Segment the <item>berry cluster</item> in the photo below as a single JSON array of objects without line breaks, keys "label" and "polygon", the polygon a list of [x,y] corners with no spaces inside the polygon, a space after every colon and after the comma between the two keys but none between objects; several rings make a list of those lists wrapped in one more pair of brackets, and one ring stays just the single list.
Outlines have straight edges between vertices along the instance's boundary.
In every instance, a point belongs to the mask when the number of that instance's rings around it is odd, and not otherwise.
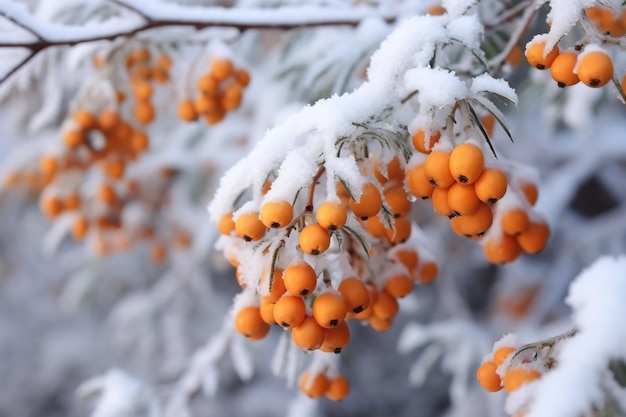
[{"label": "berry cluster", "polygon": [[140,48],[131,52],[128,56],[126,62],[126,66],[129,76],[131,89],[134,99],[134,104],[133,113],[136,121],[142,124],[146,124],[152,122],[155,117],[155,110],[152,102],[153,90],[153,82],[164,84],[169,80],[169,71],[172,65],[171,57],[164,54],[154,61],[150,52],[147,48]]},{"label": "berry cluster", "polygon": [[[440,131],[431,131],[417,130],[412,137],[413,147],[420,153],[426,156],[407,169],[407,187],[414,196],[432,202],[434,210],[439,214],[450,218],[451,229],[459,236],[480,240],[489,232],[495,219],[500,227],[483,240],[483,250],[486,257],[491,263],[504,263],[514,261],[523,251],[530,254],[540,252],[545,246],[549,236],[549,228],[546,222],[539,220],[530,221],[538,216],[531,210],[537,199],[537,187],[529,181],[520,183],[518,187],[507,195],[507,204],[501,209],[496,203],[507,194],[509,179],[503,170],[496,168],[496,160],[487,160],[480,143],[470,140],[453,147],[439,143],[441,136]],[[519,198],[519,194],[523,194],[523,198]]]},{"label": "berry cluster", "polygon": [[184,121],[195,121],[201,116],[209,125],[213,125],[221,121],[229,111],[236,110],[241,104],[243,97],[243,91],[250,81],[250,75],[248,71],[242,68],[236,68],[229,58],[214,59],[210,65],[210,70],[198,78],[196,83],[197,93],[195,100],[188,98],[181,100],[178,105],[178,117]]},{"label": "berry cluster", "polygon": [[[603,87],[613,79],[614,73],[614,67],[610,52],[610,46],[617,43],[619,38],[626,34],[626,13],[622,12],[620,16],[614,16],[612,9],[599,5],[585,9],[587,17],[593,25],[583,26],[590,34],[581,41],[562,51],[557,43],[548,52],[545,35],[538,35],[527,44],[525,55],[530,65],[541,70],[550,69],[551,76],[561,89],[581,82],[587,86],[594,88]],[[621,83],[626,85],[626,75]]]},{"label": "berry cluster", "polygon": [[339,401],[344,399],[350,393],[350,385],[348,379],[341,375],[330,377],[324,373],[314,373],[306,370],[301,376],[299,383],[299,387],[302,392],[312,398],[320,398],[324,396],[332,401]]}]

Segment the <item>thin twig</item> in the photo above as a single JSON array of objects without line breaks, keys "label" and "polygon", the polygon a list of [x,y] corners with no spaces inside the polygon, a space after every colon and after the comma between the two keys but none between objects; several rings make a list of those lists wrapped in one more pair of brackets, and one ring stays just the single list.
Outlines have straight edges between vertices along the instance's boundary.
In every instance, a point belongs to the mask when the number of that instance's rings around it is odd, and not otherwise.
[{"label": "thin twig", "polygon": [[508,56],[518,43],[527,30],[538,9],[535,6],[536,0],[532,0],[525,10],[525,13],[521,19],[522,21],[511,36],[507,44],[501,53],[494,59],[497,63],[491,72],[494,77],[497,77],[505,63]]},{"label": "thin twig", "polygon": [[36,53],[31,53],[24,59],[0,78],[0,84],[1,84],[9,78],[21,68],[36,56]]},{"label": "thin twig", "polygon": [[485,30],[490,30],[509,22],[521,14],[530,6],[531,6],[532,0],[527,0],[518,4],[512,8],[507,10],[499,16],[498,20],[493,22],[485,23]]}]

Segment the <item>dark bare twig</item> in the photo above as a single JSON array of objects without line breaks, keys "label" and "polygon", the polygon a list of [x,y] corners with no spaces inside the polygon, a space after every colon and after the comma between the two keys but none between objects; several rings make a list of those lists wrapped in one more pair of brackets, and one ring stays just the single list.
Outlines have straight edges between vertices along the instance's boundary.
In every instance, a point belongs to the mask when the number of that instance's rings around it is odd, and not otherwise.
[{"label": "dark bare twig", "polygon": [[[200,30],[212,27],[227,27],[236,29],[240,31],[255,30],[291,30],[310,27],[337,26],[355,26],[360,23],[361,19],[335,21],[331,20],[326,21],[322,20],[295,23],[265,22],[246,24],[241,24],[225,21],[192,21],[180,19],[153,19],[140,10],[120,0],[112,0],[110,1],[137,14],[146,21],[139,26],[107,35],[89,36],[63,40],[50,40],[43,37],[33,29],[16,19],[3,13],[0,15],[22,28],[28,31],[36,37],[38,41],[24,42],[8,42],[0,43],[0,48],[25,48],[30,50],[31,54],[8,72],[0,80],[0,84],[4,82],[40,52],[51,47],[72,46],[79,44],[101,41],[111,41],[119,37],[129,38],[143,32],[158,28],[175,26],[184,27],[189,27]],[[384,20],[390,23],[396,20],[396,17],[389,17]]]}]

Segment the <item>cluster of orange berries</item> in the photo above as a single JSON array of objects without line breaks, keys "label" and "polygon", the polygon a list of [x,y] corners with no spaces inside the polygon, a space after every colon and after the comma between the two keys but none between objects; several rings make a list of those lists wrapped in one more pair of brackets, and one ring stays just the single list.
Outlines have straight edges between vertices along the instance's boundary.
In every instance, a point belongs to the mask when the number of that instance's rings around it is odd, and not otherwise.
[{"label": "cluster of orange berries", "polygon": [[231,60],[226,58],[212,60],[209,72],[200,76],[197,81],[196,86],[198,94],[195,100],[188,98],[183,99],[178,105],[178,117],[184,121],[195,121],[201,116],[209,125],[213,125],[221,121],[228,112],[240,107],[243,97],[243,91],[250,81],[250,75],[248,71],[242,68],[236,68]]},{"label": "cluster of orange berries", "polygon": [[300,377],[299,388],[303,393],[312,398],[320,398],[324,396],[332,401],[340,401],[347,397],[350,391],[350,385],[348,379],[341,375],[330,377],[324,373],[314,373],[306,370]]},{"label": "cluster of orange berries", "polygon": [[[416,284],[429,283],[438,275],[438,267],[427,249],[410,242],[412,224],[408,217],[412,204],[403,186],[405,180],[404,169],[398,157],[384,164],[372,158],[363,162],[372,170],[357,201],[341,182],[336,183],[336,198],[326,198],[318,204],[313,196],[317,182],[323,175],[322,169],[311,187],[309,201],[305,206],[278,199],[267,199],[258,210],[247,210],[234,217],[232,212],[224,214],[218,223],[220,233],[227,236],[233,251],[226,250],[227,257],[235,268],[238,282],[245,289],[256,291],[254,300],[237,309],[234,318],[235,330],[253,341],[264,338],[274,324],[290,332],[293,343],[304,351],[341,352],[350,342],[349,320],[357,320],[381,332],[390,329],[399,310],[398,299],[411,293]],[[250,278],[246,248],[255,247],[265,255],[269,254],[267,243],[281,235],[285,241],[297,245],[284,250],[293,254],[285,265],[282,251],[259,276]],[[302,389],[311,396],[337,397],[324,381],[314,383],[315,390]],[[358,222],[363,237],[371,246],[368,253],[356,242],[354,225]],[[350,265],[339,273],[329,272],[328,262]],[[341,244],[341,252],[331,250],[333,235]],[[260,193],[264,196],[272,188],[269,182]],[[322,380],[324,375],[315,378]]]},{"label": "cluster of orange berries", "polygon": [[142,124],[146,124],[152,122],[155,117],[155,111],[152,99],[154,90],[153,83],[156,82],[161,84],[169,81],[169,71],[172,65],[172,60],[168,55],[164,54],[153,60],[150,51],[145,48],[140,48],[131,52],[128,56],[126,62],[126,66],[130,81],[131,91],[135,100],[133,112],[136,121]]},{"label": "cluster of orange berries", "polygon": [[[539,38],[535,41],[531,41],[527,46],[525,54],[529,64],[541,70],[550,69],[551,76],[561,88],[574,85],[580,82],[590,87],[597,88],[604,86],[612,80],[614,72],[613,61],[605,46],[597,44],[577,44],[565,51],[561,51],[556,44],[550,51],[546,51],[546,42]],[[603,35],[615,38],[623,36],[626,32],[626,13],[622,12],[621,16],[615,18],[611,9],[601,6],[586,9],[587,16],[592,22],[598,31]],[[621,84],[626,85],[626,76]]]},{"label": "cluster of orange berries", "polygon": [[[494,221],[495,204],[504,197],[508,189],[508,177],[502,170],[485,166],[485,157],[480,146],[470,141],[461,144],[451,149],[444,147],[435,147],[441,136],[440,132],[434,131],[429,134],[419,129],[412,137],[414,148],[419,152],[426,155],[422,162],[406,169],[407,187],[414,196],[432,202],[434,210],[439,214],[450,218],[451,229],[459,236],[480,240],[490,229]],[[503,233],[498,237],[491,236],[483,242],[483,250],[486,257],[492,263],[512,262],[524,251],[531,254],[541,251],[545,246],[550,233],[546,222],[531,222],[529,214],[531,207],[520,206],[503,214],[500,220]],[[537,189],[534,184],[527,182],[520,187],[530,206],[534,205],[537,198]]]},{"label": "cluster of orange berries", "polygon": [[[516,355],[520,353],[516,347],[501,343],[495,343],[493,352],[485,358],[476,373],[476,377],[482,388],[489,392],[497,392],[503,389],[508,393],[516,391],[523,386],[532,382],[540,378],[545,371],[546,366],[527,363],[516,360]],[[513,415],[516,417],[524,416],[524,412]]]}]

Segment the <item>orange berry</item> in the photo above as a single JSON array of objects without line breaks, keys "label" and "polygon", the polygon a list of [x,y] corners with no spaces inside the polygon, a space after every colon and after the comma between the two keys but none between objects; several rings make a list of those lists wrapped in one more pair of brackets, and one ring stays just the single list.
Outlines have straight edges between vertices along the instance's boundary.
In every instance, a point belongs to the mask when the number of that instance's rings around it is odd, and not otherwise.
[{"label": "orange berry", "polygon": [[273,228],[282,228],[288,225],[291,221],[293,217],[293,208],[290,203],[283,201],[277,201],[273,202],[267,202],[261,207],[260,218],[265,226]]},{"label": "orange berry", "polygon": [[614,70],[613,63],[610,56],[606,53],[602,51],[593,51],[583,55],[578,62],[577,70],[577,74],[581,81],[587,86],[597,88],[606,85],[612,78]]},{"label": "orange berry", "polygon": [[383,332],[387,330],[393,326],[393,319],[384,319],[373,315],[367,319],[369,324],[375,331],[379,332]]},{"label": "orange berry", "polygon": [[388,293],[394,297],[399,298],[403,297],[411,293],[413,289],[414,285],[412,279],[405,275],[395,275],[385,280],[385,289]]},{"label": "orange berry", "polygon": [[476,373],[476,377],[480,384],[486,391],[491,392],[496,392],[502,389],[502,382],[499,375],[496,373],[497,365],[492,361],[486,361],[479,367]]},{"label": "orange berry", "polygon": [[312,307],[314,317],[320,326],[327,328],[332,328],[337,326],[344,321],[346,314],[348,308],[344,299],[341,295],[335,293],[327,292],[319,295],[314,301]]},{"label": "orange berry", "polygon": [[114,129],[120,121],[120,117],[117,111],[109,109],[110,110],[105,110],[100,114],[98,122],[99,128],[105,131],[108,131]]},{"label": "orange berry", "polygon": [[104,168],[104,172],[110,177],[114,179],[120,179],[124,175],[125,167],[124,162],[118,158],[114,160],[110,160],[106,162]]},{"label": "orange berry", "polygon": [[167,254],[165,246],[161,242],[157,242],[150,247],[149,253],[149,257],[152,263],[157,264],[162,263],[165,259]]},{"label": "orange berry", "polygon": [[306,226],[300,231],[299,242],[300,247],[303,252],[314,255],[318,255],[326,251],[330,245],[330,235],[328,231],[317,223],[313,224],[310,224]]},{"label": "orange berry", "polygon": [[132,131],[130,138],[130,146],[133,151],[138,153],[142,152],[148,148],[149,144],[149,138],[145,132],[139,131]]},{"label": "orange berry", "polygon": [[399,310],[399,305],[397,299],[384,289],[378,293],[378,297],[372,306],[374,316],[383,319],[390,319],[396,316]]},{"label": "orange berry", "polygon": [[488,204],[481,202],[475,212],[471,214],[459,216],[458,218],[451,219],[457,221],[458,225],[465,235],[472,236],[481,236],[491,227],[493,220],[493,215],[491,207]]},{"label": "orange berry", "polygon": [[107,204],[112,205],[117,202],[117,195],[113,187],[107,184],[102,184],[98,190],[98,199],[103,202]]},{"label": "orange berry", "polygon": [[[260,304],[260,314],[263,321],[268,324],[275,324],[274,311],[275,303],[271,301],[268,297],[262,297]],[[243,282],[240,282],[240,286],[241,284]]]},{"label": "orange berry", "polygon": [[435,186],[431,184],[425,173],[423,164],[421,164],[406,170],[406,186],[413,195],[424,200],[431,198]]},{"label": "orange berry", "polygon": [[483,170],[481,174],[474,184],[476,196],[483,202],[493,204],[504,196],[508,187],[506,175],[502,171],[492,168],[488,168]]},{"label": "orange berry", "polygon": [[202,94],[196,98],[194,103],[195,107],[195,111],[199,114],[205,115],[214,112],[219,111],[220,107],[220,103],[218,99],[214,97]]},{"label": "orange berry", "polygon": [[475,212],[481,203],[476,194],[473,184],[465,184],[456,182],[449,187],[447,195],[447,200],[448,206],[454,215],[461,216],[469,215]]},{"label": "orange berry", "polygon": [[347,210],[343,205],[330,201],[326,201],[319,206],[316,215],[316,219],[319,225],[328,230],[334,230],[341,229],[345,224],[347,220]]},{"label": "orange berry", "polygon": [[296,327],[302,323],[306,315],[306,307],[302,297],[295,295],[284,295],[275,303],[274,310],[274,318],[277,324],[284,328],[291,328]]},{"label": "orange berry", "polygon": [[504,233],[500,238],[491,238],[485,241],[483,247],[483,251],[488,261],[495,264],[500,264],[514,261],[521,253],[522,249],[515,238]]},{"label": "orange berry", "polygon": [[439,141],[440,137],[440,131],[433,131],[432,130],[427,140],[425,130],[418,130],[412,137],[412,142],[415,149],[419,152],[427,154],[431,152],[433,146]]},{"label": "orange berry", "polygon": [[311,294],[315,289],[317,285],[317,275],[314,269],[307,262],[297,262],[291,264],[284,270],[283,277],[284,284],[287,291],[294,295],[305,297]]},{"label": "orange berry", "polygon": [[214,96],[218,94],[219,90],[219,81],[215,77],[210,74],[206,74],[199,77],[197,81],[197,89],[206,95],[210,96]]},{"label": "orange berry", "polygon": [[326,396],[329,400],[334,401],[338,401],[342,400],[347,397],[350,391],[350,385],[348,380],[343,376],[339,376],[329,381],[330,382],[329,386],[326,392]]},{"label": "orange berry", "polygon": [[419,282],[423,284],[432,282],[437,276],[439,271],[437,263],[430,261],[432,262],[427,262],[420,267],[419,276]]},{"label": "orange berry", "polygon": [[236,70],[235,71],[233,75],[233,76],[236,82],[243,87],[245,87],[249,84],[250,80],[250,72],[245,69],[241,68]]},{"label": "orange berry", "polygon": [[326,335],[326,330],[318,324],[316,320],[311,316],[306,316],[300,324],[292,329],[292,340],[297,346],[304,350],[318,350],[322,345]]},{"label": "orange berry", "polygon": [[255,306],[247,306],[238,311],[235,317],[235,329],[241,334],[248,338],[257,340],[265,336],[269,331],[270,326],[262,320],[259,307]]},{"label": "orange berry", "polygon": [[40,208],[44,215],[46,215],[49,219],[53,219],[59,216],[63,211],[63,203],[60,199],[53,197],[43,197],[40,202]]},{"label": "orange berry", "polygon": [[224,235],[230,235],[235,229],[235,223],[232,218],[232,213],[227,213],[222,216],[219,221],[217,226],[220,233]]},{"label": "orange berry", "polygon": [[154,108],[150,101],[145,100],[141,100],[136,103],[134,110],[135,119],[139,122],[143,124],[147,124],[154,120],[155,114]]},{"label": "orange berry", "polygon": [[537,223],[531,222],[527,228],[527,229],[517,236],[517,242],[524,252],[532,254],[542,251],[546,246],[550,233],[550,227],[545,223]]},{"label": "orange berry", "polygon": [[413,274],[416,270],[419,260],[418,254],[415,250],[409,249],[403,249],[395,252],[394,257],[401,263],[406,267],[409,273]]},{"label": "orange berry", "polygon": [[220,106],[215,110],[207,113],[203,115],[203,119],[204,119],[206,123],[212,126],[217,124],[223,120],[226,114],[226,113],[225,109]]},{"label": "orange berry", "polygon": [[236,83],[231,83],[225,87],[223,94],[221,97],[220,102],[221,106],[227,111],[231,111],[237,109],[241,104],[243,97],[243,88],[240,84]]},{"label": "orange berry", "polygon": [[350,277],[342,280],[338,287],[338,292],[342,295],[347,311],[355,313],[360,313],[369,307],[370,303],[370,293],[366,285],[359,279],[355,277]]},{"label": "orange berry", "polygon": [[132,91],[138,101],[146,101],[150,100],[153,94],[153,90],[152,86],[150,82],[136,79],[131,82]]},{"label": "orange berry", "polygon": [[172,65],[172,60],[168,55],[164,54],[160,55],[155,64],[155,66],[168,70],[171,69]]},{"label": "orange berry", "polygon": [[577,84],[580,80],[578,76],[574,71],[578,59],[578,55],[574,52],[567,51],[559,54],[555,59],[550,69],[552,78],[556,81],[558,86],[562,88]]},{"label": "orange berry", "polygon": [[233,62],[229,59],[217,59],[212,62],[210,71],[212,76],[215,77],[218,81],[222,81],[230,77],[233,73],[234,67]]},{"label": "orange berry", "polygon": [[139,63],[143,63],[148,62],[151,58],[151,54],[149,50],[145,48],[141,48],[131,51],[127,58],[127,63],[126,61],[127,69]]},{"label": "orange berry", "polygon": [[161,84],[165,83],[170,80],[169,79],[169,74],[167,69],[157,66],[156,66],[151,69],[151,77],[157,82]]},{"label": "orange berry", "polygon": [[251,212],[240,215],[235,222],[235,230],[238,236],[243,238],[246,242],[259,240],[265,236],[266,231],[266,227],[259,218],[259,212]]},{"label": "orange berry", "polygon": [[327,391],[330,384],[325,374],[321,373],[316,374],[313,379],[308,371],[303,373],[300,379],[299,384],[300,391],[312,398],[321,398]]},{"label": "orange berry", "polygon": [[373,237],[378,238],[386,238],[387,229],[385,224],[381,220],[378,215],[373,217],[369,217],[365,223],[365,228],[369,234]]},{"label": "orange berry", "polygon": [[402,186],[394,186],[384,191],[383,195],[386,202],[389,208],[392,213],[396,218],[408,215],[411,210],[411,203],[408,198],[408,195],[405,191]]},{"label": "orange berry", "polygon": [[396,155],[385,167],[386,172],[384,174],[380,163],[375,159],[372,160],[373,167],[375,176],[380,183],[384,184],[390,181],[395,181],[401,183],[404,178],[404,171],[399,159]]},{"label": "orange berry", "polygon": [[507,234],[512,236],[516,236],[520,234],[526,230],[529,226],[530,222],[528,215],[526,211],[520,208],[516,208],[508,211],[503,214],[501,218],[501,225],[503,232]]},{"label": "orange berry", "polygon": [[75,240],[82,240],[85,236],[89,228],[89,223],[87,219],[83,216],[78,216],[72,223],[70,231],[71,237]]},{"label": "orange berry", "polygon": [[350,340],[350,330],[346,321],[342,321],[335,327],[327,328],[325,333],[325,337],[320,350],[324,352],[333,352],[337,354],[341,352],[348,344]]},{"label": "orange berry", "polygon": [[98,124],[98,119],[94,114],[89,111],[85,110],[77,110],[74,114],[73,118],[80,128],[84,130],[88,130],[92,129],[97,128]]},{"label": "orange berry", "polygon": [[174,236],[174,244],[180,249],[187,249],[191,246],[192,242],[192,237],[188,232],[184,231],[177,231]]},{"label": "orange berry", "polygon": [[520,185],[521,189],[521,190],[529,204],[532,206],[534,206],[538,198],[538,189],[536,185],[531,183],[524,183]]},{"label": "orange berry", "polygon": [[81,199],[78,193],[75,192],[68,195],[63,202],[63,204],[64,210],[71,211],[76,210],[80,207],[81,203]]},{"label": "orange berry", "polygon": [[540,42],[537,42],[527,47],[525,55],[530,65],[538,69],[542,70],[550,68],[553,62],[559,54],[559,48],[555,45],[551,51],[544,56],[545,42],[543,41]]},{"label": "orange berry", "polygon": [[188,122],[197,120],[198,116],[198,112],[196,111],[196,107],[194,103],[191,99],[184,99],[179,102],[177,110],[178,116],[182,121],[186,121]]},{"label": "orange berry", "polygon": [[423,165],[424,167],[424,172],[431,184],[438,188],[446,188],[452,185],[456,181],[450,171],[450,152],[442,150],[434,150],[426,158]]},{"label": "orange berry", "polygon": [[392,229],[385,229],[385,233],[387,238],[392,244],[396,244],[405,242],[410,237],[411,231],[411,220],[407,217],[401,217],[393,219],[392,223]]},{"label": "orange berry", "polygon": [[362,193],[358,202],[350,199],[350,207],[356,216],[364,220],[379,213],[382,203],[382,198],[377,188],[372,183],[368,183],[363,186]]},{"label": "orange berry", "polygon": [[503,386],[505,391],[509,393],[517,390],[523,385],[533,381],[541,377],[541,373],[535,370],[519,368],[520,369],[512,369],[508,371],[505,375],[503,379]]},{"label": "orange berry", "polygon": [[433,208],[438,214],[448,217],[452,217],[454,214],[448,203],[448,196],[449,188],[434,188],[433,192],[431,197]]},{"label": "orange berry", "polygon": [[496,366],[500,366],[509,356],[510,355],[516,351],[516,349],[512,347],[504,346],[499,348],[495,351],[493,356],[493,360]]},{"label": "orange berry", "polygon": [[433,5],[428,8],[427,13],[429,15],[434,16],[438,16],[443,15],[447,12],[446,10],[443,6],[439,5]]},{"label": "orange berry", "polygon": [[68,130],[64,132],[63,139],[65,145],[70,148],[74,148],[85,142],[85,136],[83,132],[79,130]]},{"label": "orange berry", "polygon": [[[121,142],[125,142],[133,139],[133,131],[134,133],[132,126],[128,122],[121,120],[115,127],[112,132],[113,137],[117,139]],[[131,148],[133,146],[131,142]]]},{"label": "orange berry", "polygon": [[478,146],[468,143],[464,143],[451,150],[449,161],[449,168],[450,172],[457,182],[464,184],[472,184],[479,178],[483,170],[484,164],[484,156],[482,151]]},{"label": "orange berry", "polygon": [[59,167],[59,163],[55,157],[49,155],[45,155],[40,158],[39,163],[40,170],[47,176],[53,176],[57,171]]}]

